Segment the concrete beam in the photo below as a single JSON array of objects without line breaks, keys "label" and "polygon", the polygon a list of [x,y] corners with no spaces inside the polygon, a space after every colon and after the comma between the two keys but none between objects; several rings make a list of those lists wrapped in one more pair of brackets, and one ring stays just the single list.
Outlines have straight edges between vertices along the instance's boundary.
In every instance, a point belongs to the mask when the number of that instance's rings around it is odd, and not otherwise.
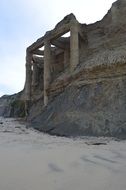
[{"label": "concrete beam", "polygon": [[61,37],[55,40],[52,40],[51,43],[57,47],[61,48],[62,49],[68,49],[70,46],[70,39],[69,38],[65,38]]},{"label": "concrete beam", "polygon": [[44,51],[38,49],[34,51],[33,50],[33,54],[40,55],[44,56]]},{"label": "concrete beam", "polygon": [[70,31],[70,23],[66,24],[63,24],[62,26],[55,28],[53,28],[55,29],[48,32],[46,32],[46,34],[41,38],[40,38],[30,46],[27,48],[28,53],[29,52],[33,52],[42,47],[43,45],[44,47],[44,40],[46,40],[46,39],[51,42],[52,41],[60,37],[66,33]]},{"label": "concrete beam", "polygon": [[51,41],[56,39],[60,37],[64,34],[70,31],[71,21],[74,20],[76,21],[76,17],[72,14],[70,14],[65,17],[64,18],[64,19],[59,22],[53,30],[46,32],[46,34],[42,37],[40,38],[30,46],[27,49],[27,51],[32,53],[34,51],[40,48],[44,45],[44,40],[47,40],[51,42]]},{"label": "concrete beam", "polygon": [[40,38],[30,46],[27,48],[27,52],[31,52],[31,53],[36,50],[40,48],[44,45],[44,36]]}]

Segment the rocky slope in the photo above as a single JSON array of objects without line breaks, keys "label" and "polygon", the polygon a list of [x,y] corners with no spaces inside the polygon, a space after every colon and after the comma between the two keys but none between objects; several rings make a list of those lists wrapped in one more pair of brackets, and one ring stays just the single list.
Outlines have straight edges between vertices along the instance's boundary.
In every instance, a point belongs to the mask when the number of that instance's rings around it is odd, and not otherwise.
[{"label": "rocky slope", "polygon": [[70,136],[86,135],[105,136],[113,136],[121,138],[126,138],[126,34],[126,22],[125,18],[126,14],[126,0],[117,0],[112,6],[105,17],[99,22],[89,25],[82,24],[82,29],[86,32],[88,39],[88,45],[83,48],[80,64],[74,73],[70,74],[66,72],[61,75],[57,80],[52,83],[49,92],[52,99],[49,105],[41,110],[39,105],[43,103],[41,100],[32,106],[30,114],[28,118],[30,125],[41,131],[47,132],[51,134]]},{"label": "rocky slope", "polygon": [[44,109],[42,113],[33,119],[32,123],[34,127],[40,130],[53,134],[69,136],[84,135],[107,136],[126,137],[126,89],[125,91],[126,83],[126,76],[122,77],[117,77],[116,79],[112,79],[100,81],[95,82],[90,84],[86,84],[80,87],[76,86],[71,86],[66,88],[64,92],[57,97],[51,103],[46,109]]},{"label": "rocky slope", "polygon": [[24,117],[25,115],[25,105],[23,99],[23,91],[20,92],[16,94],[10,95],[5,95],[0,98],[0,116],[9,117]]}]

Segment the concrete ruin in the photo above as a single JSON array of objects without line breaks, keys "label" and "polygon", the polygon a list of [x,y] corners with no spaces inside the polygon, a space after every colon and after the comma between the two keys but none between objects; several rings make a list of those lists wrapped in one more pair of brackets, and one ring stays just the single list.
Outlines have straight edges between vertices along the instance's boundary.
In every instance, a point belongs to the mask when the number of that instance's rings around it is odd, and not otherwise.
[{"label": "concrete ruin", "polygon": [[[41,85],[41,89],[39,93],[37,91],[37,95],[43,96],[44,107],[45,106],[47,105],[49,100],[49,96],[48,91],[50,87],[50,84],[59,76],[61,72],[64,72],[64,70],[68,70],[70,73],[74,71],[79,63],[80,63],[80,59],[82,48],[81,49],[82,46],[87,44],[87,39],[86,35],[82,30],[81,25],[73,14],[69,14],[71,15],[66,16],[62,21],[58,23],[54,29],[46,33],[43,37],[38,39],[37,41],[27,48],[26,61],[26,73],[25,94],[26,102],[34,101],[36,98],[35,94],[36,92],[37,87]],[[65,33],[70,32],[70,37],[62,37]],[[45,48],[42,51],[41,48]]]},{"label": "concrete ruin", "polygon": [[[27,49],[26,54],[26,79],[24,91],[9,97],[4,96],[0,100],[0,115],[18,117],[25,115],[29,126],[39,130],[53,135],[70,136],[80,136],[84,135],[101,136],[111,136],[126,139],[126,18],[126,0],[118,0],[112,4],[112,6],[102,20],[92,24],[80,24],[72,13],[65,17],[62,21],[57,24],[53,30],[47,32],[44,36],[40,38]],[[69,38],[63,35],[69,32]]]}]

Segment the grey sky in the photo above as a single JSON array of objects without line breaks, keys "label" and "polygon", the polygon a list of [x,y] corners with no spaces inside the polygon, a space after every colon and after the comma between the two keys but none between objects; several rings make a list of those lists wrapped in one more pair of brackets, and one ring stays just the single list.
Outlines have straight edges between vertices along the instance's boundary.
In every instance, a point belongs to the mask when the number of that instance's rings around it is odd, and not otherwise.
[{"label": "grey sky", "polygon": [[101,19],[107,12],[111,5],[115,0],[55,0],[3,0],[0,4],[0,48],[0,68],[1,66],[0,73],[0,96],[4,94],[11,94],[19,91],[23,88],[25,79],[25,55],[26,47],[28,46],[44,34],[47,30],[51,30],[63,17],[72,12],[75,14],[79,22],[84,23],[92,23],[96,21]]}]

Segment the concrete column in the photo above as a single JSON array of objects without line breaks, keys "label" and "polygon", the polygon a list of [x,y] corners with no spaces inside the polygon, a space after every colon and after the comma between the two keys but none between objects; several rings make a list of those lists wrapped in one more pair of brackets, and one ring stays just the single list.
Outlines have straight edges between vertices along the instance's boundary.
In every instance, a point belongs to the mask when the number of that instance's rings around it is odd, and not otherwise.
[{"label": "concrete column", "polygon": [[32,55],[28,53],[27,52],[26,59],[26,74],[25,89],[25,115],[28,116],[30,107],[31,99],[31,89],[32,75],[32,71],[31,66],[32,68],[32,62],[31,64],[32,60]]},{"label": "concrete column", "polygon": [[33,89],[38,83],[38,68],[36,62],[33,62],[33,70],[32,79],[32,83]]},{"label": "concrete column", "polygon": [[74,71],[76,67],[79,63],[79,36],[78,31],[79,33],[78,22],[76,20],[72,20],[71,22],[70,33],[71,34],[70,37],[70,67],[71,71]]},{"label": "concrete column", "polygon": [[47,90],[49,86],[51,79],[51,70],[50,72],[51,65],[50,67],[51,63],[51,46],[50,42],[46,40],[44,43],[44,105],[46,106],[48,103],[48,97]]},{"label": "concrete column", "polygon": [[67,67],[69,64],[70,59],[69,55],[70,57],[69,49],[65,49],[64,54],[64,68],[68,68]]},{"label": "concrete column", "polygon": [[31,68],[32,64],[31,63],[32,59],[32,55],[31,54],[27,54],[26,57],[26,74],[25,89],[25,99],[28,101],[32,100],[31,99],[31,88],[32,76],[32,72]]}]

